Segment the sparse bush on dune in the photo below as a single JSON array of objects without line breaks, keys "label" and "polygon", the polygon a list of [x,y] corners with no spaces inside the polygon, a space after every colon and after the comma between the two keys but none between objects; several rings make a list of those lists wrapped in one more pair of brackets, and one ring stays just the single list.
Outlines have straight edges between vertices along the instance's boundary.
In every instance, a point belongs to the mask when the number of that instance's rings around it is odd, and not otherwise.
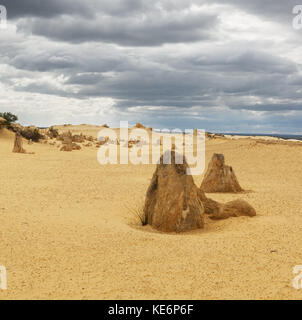
[{"label": "sparse bush on dune", "polygon": [[26,139],[31,141],[38,142],[39,140],[44,138],[39,129],[39,128],[33,126],[27,127],[23,127],[22,125],[14,123],[18,120],[18,117],[15,115],[9,112],[3,112],[5,113],[0,113],[0,127],[5,126],[10,130],[16,133],[17,133]]},{"label": "sparse bush on dune", "polygon": [[147,219],[147,215],[145,214],[144,209],[143,207],[140,207],[136,209],[135,208],[134,212],[138,218],[142,226],[146,226],[148,223]]},{"label": "sparse bush on dune", "polygon": [[127,207],[127,208],[131,215],[136,219],[136,223],[138,222],[140,226],[145,226],[148,224],[147,217],[147,216],[144,211],[144,202],[142,199],[135,207],[131,204],[132,205]]},{"label": "sparse bush on dune", "polygon": [[54,129],[54,128],[52,125],[48,130],[47,134],[51,139],[56,138],[59,136],[59,133],[57,129]]},{"label": "sparse bush on dune", "polygon": [[23,137],[28,140],[31,140],[35,142],[39,142],[40,139],[44,139],[44,136],[41,134],[39,129],[35,127],[31,126],[33,127],[29,127],[23,128],[18,130]]},{"label": "sparse bush on dune", "polygon": [[9,112],[3,112],[5,113],[0,113],[0,117],[4,119],[5,120],[7,125],[11,125],[9,124],[16,122],[18,119],[19,118],[15,115]]}]

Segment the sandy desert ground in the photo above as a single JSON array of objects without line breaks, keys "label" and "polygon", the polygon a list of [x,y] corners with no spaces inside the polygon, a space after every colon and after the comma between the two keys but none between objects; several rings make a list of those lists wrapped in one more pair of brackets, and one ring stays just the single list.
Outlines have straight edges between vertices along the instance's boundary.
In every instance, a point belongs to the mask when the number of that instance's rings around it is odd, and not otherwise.
[{"label": "sandy desert ground", "polygon": [[[166,234],[154,231],[149,227],[141,227],[135,217],[130,211],[142,202],[154,171],[155,165],[113,165],[101,166],[97,161],[97,149],[86,147],[79,151],[61,152],[54,146],[41,143],[30,145],[24,144],[25,149],[36,154],[12,154],[13,134],[5,131],[0,134],[1,179],[0,200],[0,265],[7,267],[8,285],[7,291],[0,291],[0,299],[302,299],[302,292],[293,288],[293,266],[302,264],[302,172],[301,168],[302,146],[286,144],[270,144],[258,143],[252,139],[215,139],[207,141],[206,156],[207,163],[214,152],[225,154],[227,164],[232,165],[243,188],[252,192],[241,194],[209,194],[211,198],[224,202],[240,197],[252,204],[257,212],[256,218],[242,217],[218,221],[206,219],[205,229],[179,234]],[[90,126],[70,127],[74,133],[79,132],[96,136],[99,128]],[[195,181],[199,187],[203,176],[196,176]]]}]

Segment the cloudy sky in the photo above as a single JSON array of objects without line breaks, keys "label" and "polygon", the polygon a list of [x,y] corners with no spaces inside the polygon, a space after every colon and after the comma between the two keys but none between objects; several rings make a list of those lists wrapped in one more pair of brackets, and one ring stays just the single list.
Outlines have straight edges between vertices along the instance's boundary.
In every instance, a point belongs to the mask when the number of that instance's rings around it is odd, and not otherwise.
[{"label": "cloudy sky", "polygon": [[198,128],[216,132],[283,133],[302,133],[302,30],[293,30],[293,8],[300,0],[132,0],[0,0],[0,5],[6,6],[8,17],[7,28],[0,31],[0,111],[9,111],[18,115],[21,123],[43,126],[65,123],[85,123],[118,125],[120,120],[128,120],[131,124],[138,121],[156,128]]}]

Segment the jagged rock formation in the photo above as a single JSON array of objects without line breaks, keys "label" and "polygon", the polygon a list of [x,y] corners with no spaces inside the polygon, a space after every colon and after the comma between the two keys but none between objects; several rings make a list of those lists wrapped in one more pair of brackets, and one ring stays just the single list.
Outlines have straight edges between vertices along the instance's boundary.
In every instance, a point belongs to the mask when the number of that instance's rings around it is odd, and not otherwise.
[{"label": "jagged rock formation", "polygon": [[171,164],[163,164],[163,156],[162,156],[154,174],[149,187],[147,191],[144,209],[144,213],[147,223],[158,230],[166,232],[178,232],[196,229],[203,228],[204,224],[203,216],[204,210],[202,203],[199,198],[198,193],[198,189],[194,183],[192,176],[186,173],[188,166],[185,160],[183,164],[175,164],[175,158],[176,154],[173,150],[171,153]]},{"label": "jagged rock formation", "polygon": [[135,123],[137,124],[133,127],[136,128],[145,129],[146,127],[140,123]]},{"label": "jagged rock formation", "polygon": [[25,149],[23,149],[23,142],[21,134],[18,132],[15,133],[15,138],[13,152],[16,153],[26,153]]},{"label": "jagged rock formation", "polygon": [[70,131],[69,131],[65,133],[63,133],[60,137],[62,140],[63,138],[62,142],[62,146],[60,150],[60,151],[64,151],[71,152],[73,150],[72,139],[72,135]]},{"label": "jagged rock formation", "polygon": [[56,128],[55,130],[53,126],[52,126],[47,130],[46,134],[49,138],[54,139],[52,138],[57,138],[59,135],[58,131]]},{"label": "jagged rock formation", "polygon": [[80,135],[76,135],[72,136],[72,141],[76,143],[81,143],[85,142],[85,138],[82,133]]},{"label": "jagged rock formation", "polygon": [[225,165],[225,160],[223,154],[214,154],[209,165],[200,188],[205,192],[211,193],[218,192],[239,192],[243,191],[237,179],[233,169],[229,166]]},{"label": "jagged rock formation", "polygon": [[58,135],[56,139],[59,141],[63,141],[62,142],[65,140],[70,138],[71,136],[71,142],[72,140],[72,135],[70,131],[66,132],[65,132]]}]

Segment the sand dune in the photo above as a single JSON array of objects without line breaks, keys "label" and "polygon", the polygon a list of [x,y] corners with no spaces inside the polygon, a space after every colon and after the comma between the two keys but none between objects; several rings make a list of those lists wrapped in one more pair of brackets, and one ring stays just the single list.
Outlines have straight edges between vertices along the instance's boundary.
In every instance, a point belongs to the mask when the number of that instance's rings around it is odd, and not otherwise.
[{"label": "sand dune", "polygon": [[[6,266],[8,275],[8,289],[0,292],[0,299],[211,299],[301,299],[301,293],[292,287],[293,267],[302,263],[302,201],[301,197],[302,177],[301,163],[302,147],[281,144],[257,144],[253,139],[216,139],[207,141],[207,163],[214,153],[223,153],[234,169],[243,189],[251,191],[239,195],[256,209],[257,217],[241,217],[218,221],[206,219],[205,229],[179,234],[166,234],[155,231],[149,227],[140,227],[137,219],[129,210],[142,202],[156,166],[113,165],[101,166],[97,161],[96,148],[88,147],[71,153],[61,152],[55,146],[41,143],[25,146],[27,150],[36,154],[13,154],[12,150],[14,135],[3,129],[0,133],[1,180],[0,199],[0,265]],[[84,125],[59,128],[95,136],[101,127]],[[219,202],[226,202],[237,199],[238,194],[215,194],[208,195]],[[203,176],[194,177],[196,185],[200,186]]]}]

